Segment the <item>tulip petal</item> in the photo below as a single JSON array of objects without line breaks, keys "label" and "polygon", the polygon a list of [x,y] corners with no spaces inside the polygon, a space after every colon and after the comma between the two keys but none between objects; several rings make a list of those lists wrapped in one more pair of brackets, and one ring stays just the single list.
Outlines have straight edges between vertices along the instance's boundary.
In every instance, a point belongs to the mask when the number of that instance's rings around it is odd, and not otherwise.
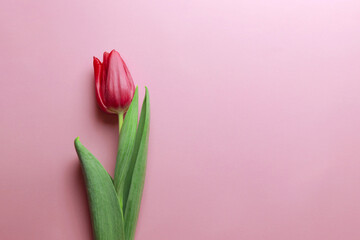
[{"label": "tulip petal", "polygon": [[96,99],[99,107],[104,111],[107,112],[109,112],[106,107],[103,100],[103,95],[101,91],[102,80],[102,76],[103,66],[99,59],[95,57],[94,56],[93,61],[94,71],[95,81]]},{"label": "tulip petal", "polygon": [[120,101],[123,96],[121,91],[120,90],[120,86],[122,81],[126,81],[123,76],[124,76],[124,71],[123,67],[119,53],[114,50],[112,51],[111,51],[108,57],[107,64],[107,71],[104,97],[105,95],[105,102],[107,106],[111,106],[111,110],[115,110],[122,107],[121,106]]},{"label": "tulip petal", "polygon": [[[105,97],[107,93],[106,85],[108,73],[109,54],[108,52],[104,52],[103,55],[103,60],[102,67],[103,65],[102,73],[101,78],[102,76],[101,89],[101,93],[103,97],[103,103],[106,105],[104,106],[109,106],[106,101],[106,97]],[[109,110],[108,108],[108,112],[111,112],[110,108]]]},{"label": "tulip petal", "polygon": [[108,67],[108,63],[109,55],[111,55],[107,52],[104,52],[103,55],[103,63],[105,68],[107,69]]},{"label": "tulip petal", "polygon": [[[121,86],[121,91],[123,92],[123,96],[127,96],[122,98],[120,103],[122,107],[128,105],[131,100],[135,90],[135,86],[131,75],[126,64],[122,58],[121,59],[124,69],[124,71],[127,81],[124,82]],[[125,83],[127,84],[124,84]]]},{"label": "tulip petal", "polygon": [[110,52],[108,58],[107,67],[107,71],[104,96],[104,102],[107,107],[108,105],[110,111],[118,112],[120,109],[125,110],[130,105],[135,89],[133,81],[129,72],[126,65],[120,55],[117,51],[114,50]]}]

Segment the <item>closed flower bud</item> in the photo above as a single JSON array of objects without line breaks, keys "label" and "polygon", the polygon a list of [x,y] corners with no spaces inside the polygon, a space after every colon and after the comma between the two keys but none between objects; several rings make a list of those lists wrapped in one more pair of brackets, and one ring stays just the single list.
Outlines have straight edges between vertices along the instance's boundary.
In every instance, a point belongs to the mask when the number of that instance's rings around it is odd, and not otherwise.
[{"label": "closed flower bud", "polygon": [[110,53],[104,52],[103,57],[103,63],[97,58],[95,56],[93,62],[95,78],[96,95],[96,99],[99,106],[102,110],[108,113],[120,114],[124,114],[127,110],[131,102],[134,95],[135,89],[134,83],[132,79],[131,75],[125,63],[118,52],[113,49]]}]

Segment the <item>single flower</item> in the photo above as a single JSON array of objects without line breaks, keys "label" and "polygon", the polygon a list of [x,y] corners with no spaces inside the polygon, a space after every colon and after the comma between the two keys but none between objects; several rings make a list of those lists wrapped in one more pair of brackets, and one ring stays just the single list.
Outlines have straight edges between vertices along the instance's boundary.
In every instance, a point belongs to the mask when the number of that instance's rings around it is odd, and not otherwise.
[{"label": "single flower", "polygon": [[96,95],[96,99],[99,106],[102,110],[108,113],[118,114],[121,119],[123,115],[127,110],[130,105],[134,95],[135,89],[134,83],[132,79],[131,75],[125,63],[118,52],[113,49],[110,53],[104,52],[103,56],[103,60],[102,64],[98,58],[94,57],[93,62],[95,78]]}]

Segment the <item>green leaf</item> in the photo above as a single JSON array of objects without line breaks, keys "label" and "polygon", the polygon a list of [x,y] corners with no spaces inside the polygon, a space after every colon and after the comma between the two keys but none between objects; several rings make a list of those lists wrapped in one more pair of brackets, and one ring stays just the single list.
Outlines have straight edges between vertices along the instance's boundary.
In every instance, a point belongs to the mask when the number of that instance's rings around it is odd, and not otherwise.
[{"label": "green leaf", "polygon": [[113,184],[112,179],[101,164],[81,143],[77,137],[75,140],[75,147],[82,166],[85,181],[87,189],[89,204],[91,215],[95,240],[125,240],[123,216]]},{"label": "green leaf", "polygon": [[124,217],[125,215],[125,234],[127,240],[133,240],[134,238],[140,207],[145,177],[148,146],[149,134],[150,112],[150,106],[148,89],[145,87],[145,97],[143,103],[140,117],[139,124],[136,135],[135,144],[132,157],[132,161],[134,164],[133,174],[126,177],[131,177],[131,183],[128,198],[126,203]]},{"label": "green leaf", "polygon": [[135,142],[136,132],[138,121],[138,88],[136,88],[134,96],[131,104],[128,110],[120,133],[117,157],[114,178],[114,185],[119,199],[120,205],[124,213],[126,203],[131,181],[131,178],[126,178],[127,174],[131,176],[133,171],[134,165],[131,161]]}]

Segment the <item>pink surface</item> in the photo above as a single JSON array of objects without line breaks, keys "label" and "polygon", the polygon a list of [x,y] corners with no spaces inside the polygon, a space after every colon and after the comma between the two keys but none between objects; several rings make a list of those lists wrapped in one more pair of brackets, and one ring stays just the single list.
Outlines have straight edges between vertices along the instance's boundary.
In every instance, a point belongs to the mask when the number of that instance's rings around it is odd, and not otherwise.
[{"label": "pink surface", "polygon": [[80,167],[73,145],[76,135],[98,157],[108,171],[113,172],[117,145],[117,117],[105,115],[96,108],[93,82],[92,55],[100,57],[103,51],[115,48],[121,52],[137,85],[149,87],[152,111],[150,145],[146,183],[136,240],[220,240],[224,239],[245,240],[356,240],[360,239],[360,63],[360,2],[356,0],[275,0],[271,1],[243,0],[141,1],[137,0],[75,1],[71,0],[53,1],[2,0],[0,9],[1,51],[0,65],[1,79],[0,105],[1,109],[0,128],[0,239],[8,240],[39,239],[66,240],[87,240],[92,237],[87,202]]}]

